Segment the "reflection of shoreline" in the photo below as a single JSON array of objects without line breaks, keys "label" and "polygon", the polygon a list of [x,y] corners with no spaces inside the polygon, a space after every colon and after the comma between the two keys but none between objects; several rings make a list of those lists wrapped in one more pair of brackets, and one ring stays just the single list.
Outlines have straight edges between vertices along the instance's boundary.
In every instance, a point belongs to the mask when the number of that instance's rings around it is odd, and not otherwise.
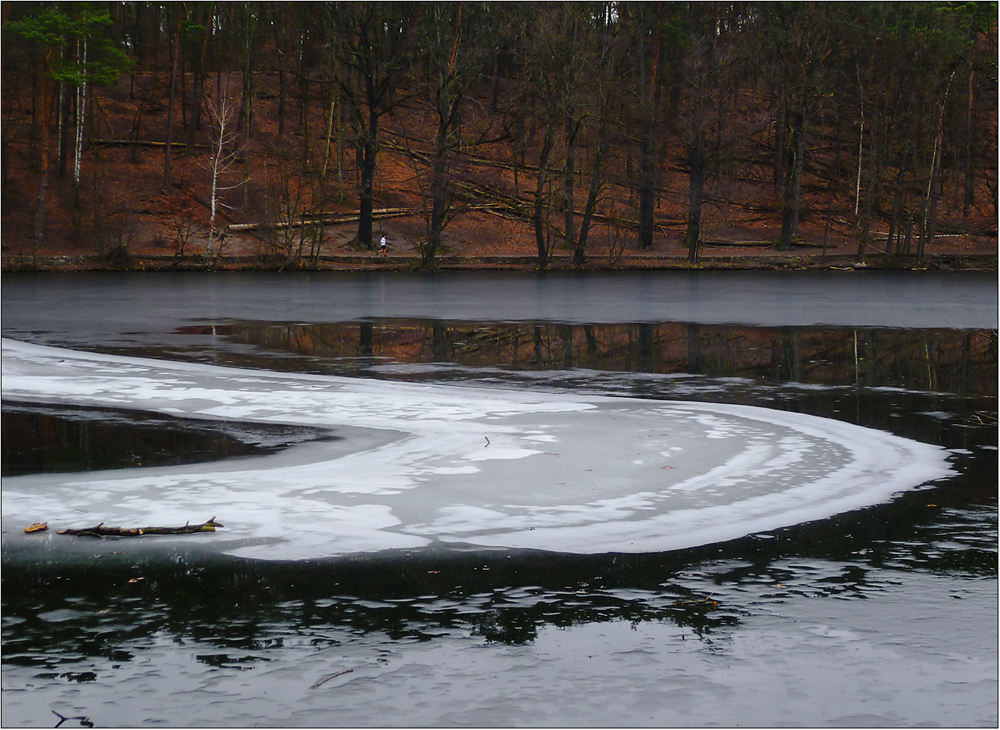
[{"label": "reflection of shoreline", "polygon": [[405,383],[256,371],[75,352],[4,340],[4,392],[15,398],[111,405],[200,417],[345,428],[343,442],[307,444],[270,456],[232,462],[73,476],[38,476],[6,479],[3,495],[5,526],[27,518],[129,525],[172,524],[215,515],[227,526],[225,540],[247,541],[230,554],[269,560],[303,559],[429,546],[435,541],[484,549],[531,548],[563,552],[659,552],[724,541],[885,501],[897,493],[950,474],[943,449],[831,419],[748,406],[649,400]]},{"label": "reflection of shoreline", "polygon": [[384,274],[369,272],[321,273],[233,273],[213,277],[193,272],[151,277],[96,273],[83,276],[42,276],[2,275],[3,333],[63,345],[98,348],[128,341],[162,346],[173,341],[176,326],[265,321],[284,323],[365,322],[405,318],[475,322],[561,323],[579,325],[598,323],[688,323],[773,327],[907,328],[922,329],[997,329],[997,283],[995,274],[923,272],[914,277],[890,271],[824,276],[811,273],[741,272],[699,272],[540,273]]},{"label": "reflection of shoreline", "polygon": [[634,324],[530,324],[409,319],[383,319],[372,322],[319,324],[261,321],[178,328],[177,333],[195,337],[210,333],[234,350],[250,344],[254,349],[251,358],[233,352],[229,356],[261,367],[282,369],[281,359],[296,355],[295,368],[314,367],[325,361],[370,368],[387,363],[414,364],[449,364],[474,368],[497,367],[512,371],[584,368],[604,371],[699,375],[809,384],[893,387],[923,391],[970,392],[983,396],[996,395],[996,333],[992,330],[847,328],[843,327],[757,327],[684,323]]}]

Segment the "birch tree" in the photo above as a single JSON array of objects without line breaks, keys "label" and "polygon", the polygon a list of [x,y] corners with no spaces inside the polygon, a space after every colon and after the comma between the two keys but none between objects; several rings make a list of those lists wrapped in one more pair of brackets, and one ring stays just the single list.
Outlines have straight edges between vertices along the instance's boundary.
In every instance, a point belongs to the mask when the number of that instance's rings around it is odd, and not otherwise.
[{"label": "birch tree", "polygon": [[108,13],[95,11],[85,3],[78,8],[69,7],[67,12],[52,6],[41,7],[35,15],[5,24],[4,33],[31,43],[38,62],[41,109],[39,114],[40,138],[38,161],[39,177],[33,234],[36,239],[43,238],[46,219],[47,191],[49,182],[50,124],[57,82],[65,88],[74,88],[75,116],[74,208],[79,208],[80,164],[84,140],[83,133],[86,117],[86,91],[88,83],[98,86],[106,86],[117,80],[119,73],[127,67],[128,59],[107,37],[106,31],[111,22]]},{"label": "birch tree", "polygon": [[242,181],[230,182],[231,174],[235,171],[240,157],[244,150],[238,143],[240,136],[236,127],[236,116],[240,103],[231,90],[231,85],[228,78],[223,82],[220,78],[219,90],[215,96],[207,98],[206,107],[210,123],[209,131],[211,154],[206,166],[210,177],[210,212],[208,238],[206,249],[206,259],[211,262],[215,253],[215,242],[218,237],[216,221],[219,207],[232,208],[221,201],[221,195],[226,191],[238,188],[242,185]]}]

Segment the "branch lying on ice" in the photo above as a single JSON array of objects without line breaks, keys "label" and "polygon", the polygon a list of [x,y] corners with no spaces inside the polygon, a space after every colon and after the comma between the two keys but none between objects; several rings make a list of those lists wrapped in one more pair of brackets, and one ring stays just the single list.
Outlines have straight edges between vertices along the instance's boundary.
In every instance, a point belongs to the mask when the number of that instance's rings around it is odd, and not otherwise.
[{"label": "branch lying on ice", "polygon": [[225,527],[220,523],[216,522],[214,516],[205,522],[195,525],[188,524],[180,527],[149,527],[135,528],[105,527],[103,522],[93,527],[78,529],[68,529],[60,531],[56,534],[97,537],[102,539],[107,536],[116,537],[136,537],[152,535],[174,535],[191,534],[201,532],[215,532],[217,527]]}]

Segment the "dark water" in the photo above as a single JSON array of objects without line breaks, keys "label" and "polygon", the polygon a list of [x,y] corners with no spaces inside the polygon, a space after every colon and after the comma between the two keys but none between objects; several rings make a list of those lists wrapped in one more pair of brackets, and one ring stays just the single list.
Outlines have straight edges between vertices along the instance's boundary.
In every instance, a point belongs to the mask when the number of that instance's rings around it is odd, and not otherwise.
[{"label": "dark water", "polygon": [[54,472],[67,472],[174,465],[271,453],[307,440],[335,438],[329,434],[306,428],[286,425],[217,423],[123,410],[42,405],[4,401],[2,412],[2,476]]},{"label": "dark water", "polygon": [[[207,278],[151,283],[156,314],[123,322],[114,303],[143,285],[101,280],[4,279],[4,335],[124,354],[157,356],[267,369],[758,405],[839,419],[950,448],[958,476],[902,495],[891,503],[721,544],[661,554],[580,556],[524,551],[473,551],[449,556],[412,551],[316,562],[268,563],[186,554],[169,559],[117,555],[113,544],[97,544],[70,559],[5,562],[3,576],[3,725],[46,726],[62,716],[86,716],[99,725],[744,725],[997,725],[997,340],[995,320],[977,314],[962,327],[870,326],[868,312],[906,303],[913,282],[879,278],[873,292],[852,289],[839,320],[816,326],[762,323],[752,310],[773,315],[774,280],[740,277],[738,290],[752,301],[743,324],[668,319],[560,318],[559,312],[601,309],[631,316],[635,310],[620,300],[628,279],[546,287],[525,276],[505,282],[513,292],[547,291],[528,320],[484,317],[481,279],[459,277],[436,296],[432,279],[367,283],[345,278],[341,295],[288,275],[239,285]],[[126,458],[134,460],[178,446],[201,458],[240,441],[241,447],[280,446],[306,434],[235,435],[196,424],[153,423],[160,440]],[[97,419],[65,407],[44,412],[50,428],[80,429],[71,453],[103,427],[119,429],[105,442],[143,443],[134,436],[149,425],[112,414]],[[919,302],[942,319],[970,317],[965,299],[953,297],[950,281],[930,277]],[[399,298],[419,310],[448,309],[448,317],[421,318],[349,299],[377,286],[407,289]],[[266,316],[218,316],[218,310],[255,292],[288,292]],[[711,314],[719,285],[688,277],[680,282],[692,309]],[[322,294],[342,318],[288,311],[304,291]],[[4,464],[8,465],[7,428],[24,429],[21,408],[4,406]],[[156,292],[183,285],[186,302],[163,299]],[[634,283],[636,296],[663,281],[643,276]],[[816,298],[827,302],[835,288],[816,282]],[[59,462],[59,438],[39,450]],[[809,284],[799,282],[794,297],[808,300]],[[82,327],[89,307],[99,325]],[[498,315],[515,305],[500,299]]]}]

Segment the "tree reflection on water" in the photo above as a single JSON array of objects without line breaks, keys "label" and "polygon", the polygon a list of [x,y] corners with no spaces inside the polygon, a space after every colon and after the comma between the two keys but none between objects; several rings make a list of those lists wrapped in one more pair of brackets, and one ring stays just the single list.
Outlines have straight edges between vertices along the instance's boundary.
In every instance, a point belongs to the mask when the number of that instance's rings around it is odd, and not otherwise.
[{"label": "tree reflection on water", "polygon": [[[463,552],[461,548],[382,553],[327,561],[261,562],[193,553],[120,555],[111,541],[94,541],[91,559],[50,564],[45,558],[4,568],[4,662],[52,670],[85,656],[129,661],[123,646],[162,633],[215,647],[198,661],[239,668],[292,635],[320,644],[344,641],[344,633],[382,632],[392,639],[433,640],[441,631],[464,630],[494,643],[531,643],[542,627],[606,621],[668,622],[703,638],[740,624],[749,593],[777,600],[789,595],[865,598],[886,588],[897,570],[996,578],[996,408],[997,336],[995,331],[730,327],[689,324],[577,325],[396,320],[316,325],[248,321],[213,325],[213,350],[197,344],[169,356],[238,366],[414,380],[483,382],[585,390],[651,398],[725,401],[793,410],[847,420],[962,451],[953,455],[959,476],[942,485],[903,494],[891,503],[721,544],[663,554],[585,556],[505,550]],[[177,418],[170,448],[197,450],[216,435],[188,428]],[[317,435],[303,431],[284,435],[292,442]],[[198,336],[204,328],[188,327],[183,332]],[[117,431],[111,441],[130,441]]]},{"label": "tree reflection on water", "polygon": [[[541,370],[583,368],[606,371],[738,377],[780,382],[890,387],[996,396],[997,332],[990,330],[931,330],[720,326],[692,323],[586,324],[461,323],[436,320],[382,320],[355,323],[307,324],[254,321],[180,328],[180,334],[213,334],[233,345],[253,345],[254,355],[225,351],[228,363],[237,364],[232,358],[274,369],[309,367],[321,371],[352,366],[362,369],[371,363],[357,362],[358,357],[401,363],[449,363],[470,368],[503,368],[513,370]],[[294,364],[279,365],[289,355],[295,355]]]}]

